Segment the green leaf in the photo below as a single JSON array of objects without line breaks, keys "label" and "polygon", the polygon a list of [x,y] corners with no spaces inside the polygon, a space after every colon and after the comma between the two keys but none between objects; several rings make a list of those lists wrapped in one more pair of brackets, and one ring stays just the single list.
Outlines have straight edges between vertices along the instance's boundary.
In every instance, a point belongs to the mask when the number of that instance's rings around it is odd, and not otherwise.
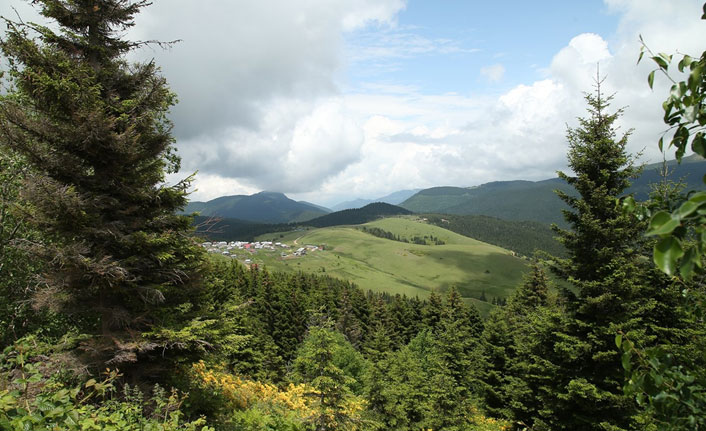
[{"label": "green leaf", "polygon": [[654,78],[656,70],[652,70],[648,75],[648,84],[651,89],[653,88]]},{"label": "green leaf", "polygon": [[706,157],[706,138],[702,132],[698,132],[694,137],[692,144],[692,150],[703,157]]},{"label": "green leaf", "polygon": [[685,254],[684,258],[682,259],[682,263],[680,267],[680,274],[684,279],[689,280],[692,278],[694,271],[694,267],[697,260],[698,262],[698,256],[694,248],[690,248]]},{"label": "green leaf", "polygon": [[680,72],[683,72],[685,67],[690,65],[692,62],[692,58],[688,55],[684,55],[684,56],[678,65],[678,68]]},{"label": "green leaf", "polygon": [[675,212],[675,215],[680,219],[686,218],[697,210],[699,206],[699,204],[691,200],[688,200],[681,205]]},{"label": "green leaf", "polygon": [[661,54],[658,56],[653,56],[652,59],[661,69],[666,70],[668,67],[668,63],[665,59],[660,56],[664,55],[665,54]]},{"label": "green leaf", "polygon": [[696,118],[697,110],[697,106],[692,105],[685,107],[683,115],[685,120],[690,123],[694,122]]},{"label": "green leaf", "polygon": [[693,67],[690,75],[688,79],[687,78],[689,88],[695,93],[698,89],[698,88],[702,81],[702,68],[699,63],[695,63],[697,66]]},{"label": "green leaf", "polygon": [[624,214],[631,214],[635,212],[636,207],[636,203],[633,197],[631,196],[627,196],[622,202],[622,209]]},{"label": "green leaf", "polygon": [[631,355],[626,352],[622,355],[621,360],[624,370],[629,371],[630,371],[632,367],[631,360]]},{"label": "green leaf", "polygon": [[671,87],[670,92],[670,96],[673,100],[678,101],[681,97],[683,93],[681,91],[681,86],[677,84],[675,84]]},{"label": "green leaf", "polygon": [[703,192],[698,192],[693,194],[689,199],[690,202],[693,202],[697,204],[701,204],[706,202],[706,192],[701,191]]},{"label": "green leaf", "polygon": [[618,349],[621,349],[622,345],[622,334],[617,334],[615,338],[615,343]]},{"label": "green leaf", "polygon": [[676,238],[672,236],[661,239],[655,246],[653,252],[653,258],[656,265],[665,273],[669,275],[674,275],[678,259],[682,257],[684,254],[680,241]]},{"label": "green leaf", "polygon": [[671,214],[665,211],[659,211],[651,218],[648,229],[645,235],[663,235],[671,233],[674,229],[680,225],[680,221],[678,219],[674,219]]}]

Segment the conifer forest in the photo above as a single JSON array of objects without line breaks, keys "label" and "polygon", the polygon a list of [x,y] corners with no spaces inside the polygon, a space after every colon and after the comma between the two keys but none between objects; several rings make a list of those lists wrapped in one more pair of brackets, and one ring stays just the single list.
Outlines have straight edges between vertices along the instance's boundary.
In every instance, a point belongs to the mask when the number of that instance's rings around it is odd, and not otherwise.
[{"label": "conifer forest", "polygon": [[[148,0],[35,0],[34,7],[53,24],[45,26],[5,16],[0,48],[4,60],[0,98],[0,430],[132,430],[177,431],[276,430],[555,431],[706,430],[706,283],[706,193],[666,180],[654,185],[647,201],[624,194],[642,167],[626,149],[632,133],[615,125],[625,112],[604,89],[606,77],[597,72],[592,88],[584,89],[584,115],[566,131],[568,170],[558,176],[577,193],[557,192],[564,205],[564,225],[552,227],[563,248],[559,254],[540,253],[529,259],[522,284],[484,316],[454,288],[433,291],[428,297],[368,291],[326,273],[284,272],[207,254],[192,227],[193,216],[183,214],[193,176],[171,184],[164,179],[180,170],[169,112],[177,98],[155,62],[133,63],[127,55],[146,46],[168,48],[168,43],[133,41],[125,37]],[[634,59],[652,68],[644,83],[648,91],[657,77],[669,77],[674,86],[663,98],[665,138],[647,145],[658,146],[679,160],[691,151],[706,158],[706,45],[703,53],[655,53],[644,43]],[[360,231],[382,239],[444,248],[441,238],[404,237],[376,227],[360,227]],[[442,216],[430,216],[443,228]]]}]

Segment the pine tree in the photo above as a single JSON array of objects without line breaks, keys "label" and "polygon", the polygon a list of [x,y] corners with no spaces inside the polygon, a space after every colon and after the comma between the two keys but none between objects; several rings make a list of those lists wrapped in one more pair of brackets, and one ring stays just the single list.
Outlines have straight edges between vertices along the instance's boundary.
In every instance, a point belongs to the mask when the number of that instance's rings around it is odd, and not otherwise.
[{"label": "pine tree", "polygon": [[[630,179],[636,177],[640,170],[634,166],[631,157],[626,154],[626,147],[629,131],[616,140],[615,122],[622,114],[622,109],[610,114],[606,112],[612,97],[601,94],[601,81],[596,81],[596,94],[586,94],[585,98],[588,105],[589,118],[579,118],[579,128],[568,129],[567,136],[569,144],[568,160],[575,177],[558,171],[558,176],[575,188],[579,196],[573,196],[558,190],[557,195],[571,208],[562,212],[571,229],[565,230],[554,227],[569,254],[557,268],[565,278],[584,282],[601,281],[613,274],[616,256],[629,258],[635,254],[633,247],[641,227],[630,215],[624,215],[615,200],[630,186]],[[597,285],[594,289],[585,284],[579,294],[584,297],[602,294],[603,287]]]},{"label": "pine tree", "polygon": [[[409,346],[417,343],[413,342],[395,352],[387,354],[379,363],[373,365],[369,371],[367,387],[367,394],[370,409],[377,414],[380,421],[386,430],[410,430],[423,429],[420,424],[430,414],[428,405],[429,383],[430,375],[425,368],[428,360],[425,355],[429,353],[419,351]],[[417,337],[429,337],[428,331]]]},{"label": "pine tree", "polygon": [[479,395],[481,390],[480,376],[484,373],[486,366],[480,337],[482,332],[482,323],[479,315],[475,308],[467,306],[456,289],[452,287],[447,297],[439,327],[435,340],[436,356],[445,368],[445,372],[454,384],[446,388],[450,396],[456,399],[455,410],[447,414],[457,414],[459,418],[463,416],[469,398]]},{"label": "pine tree", "polygon": [[436,291],[432,291],[427,301],[422,310],[423,324],[423,328],[429,329],[433,332],[437,330],[443,314],[443,302],[441,297]]},{"label": "pine tree", "polygon": [[292,378],[295,382],[308,383],[316,390],[309,394],[316,402],[316,412],[311,421],[317,431],[340,430],[353,430],[360,429],[361,415],[363,407],[362,400],[354,395],[351,389],[359,384],[347,369],[361,357],[350,359],[350,353],[357,354],[347,342],[343,336],[332,329],[332,321],[324,319],[321,326],[311,327],[292,365],[293,370]]},{"label": "pine tree", "polygon": [[551,358],[553,365],[544,367],[554,380],[553,396],[547,399],[543,421],[550,429],[627,429],[632,428],[636,405],[622,391],[623,372],[614,339],[618,332],[635,330],[641,318],[640,305],[649,294],[642,284],[648,269],[639,256],[644,226],[628,214],[624,214],[616,203],[638,171],[625,149],[629,132],[618,138],[615,123],[623,111],[607,112],[612,96],[606,97],[601,93],[601,82],[597,80],[595,94],[586,94],[589,118],[579,118],[579,127],[568,130],[569,151],[568,160],[574,175],[558,174],[577,190],[578,196],[557,192],[571,209],[563,212],[571,230],[555,229],[568,252],[568,259],[560,260],[554,269],[574,287],[574,292],[566,291],[568,319],[557,331],[559,339],[554,341],[554,351],[562,353]]},{"label": "pine tree", "polygon": [[486,322],[483,335],[488,363],[488,369],[484,376],[486,406],[490,413],[508,418],[520,423],[534,423],[533,415],[537,415],[543,404],[544,388],[551,387],[554,368],[549,360],[553,355],[551,343],[557,341],[551,333],[561,326],[555,319],[559,318],[563,315],[549,295],[548,279],[541,265],[537,262],[533,262],[522,286],[516,290],[510,298],[506,307],[501,307],[494,309]]},{"label": "pine tree", "polygon": [[361,344],[363,336],[363,326],[356,315],[353,306],[350,290],[344,289],[341,293],[341,307],[339,317],[336,323],[336,328],[340,333],[344,334],[353,347],[359,348]]},{"label": "pine tree", "polygon": [[146,1],[106,0],[40,0],[42,14],[57,23],[61,30],[31,24],[8,22],[8,30],[0,48],[9,62],[11,92],[0,99],[0,140],[27,159],[33,168],[23,187],[24,210],[29,214],[28,222],[42,232],[47,241],[24,244],[51,265],[42,275],[43,292],[37,298],[82,312],[97,312],[100,322],[97,352],[105,353],[101,360],[113,364],[136,361],[137,353],[151,346],[138,335],[148,327],[171,320],[169,315],[159,312],[166,306],[191,302],[201,253],[188,234],[191,219],[174,213],[185,205],[189,178],[173,186],[164,185],[165,172],[176,172],[179,168],[166,111],[176,100],[154,63],[129,64],[124,55],[143,44],[120,39],[120,35],[133,24],[133,16],[150,3]]}]

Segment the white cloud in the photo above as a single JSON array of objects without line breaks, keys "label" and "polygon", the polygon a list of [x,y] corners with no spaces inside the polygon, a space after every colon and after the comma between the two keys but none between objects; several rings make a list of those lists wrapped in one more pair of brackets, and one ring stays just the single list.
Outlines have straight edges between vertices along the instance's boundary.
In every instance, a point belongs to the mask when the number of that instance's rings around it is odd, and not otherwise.
[{"label": "white cloud", "polygon": [[[211,1],[208,14],[200,1],[170,0],[146,8],[129,36],[141,39],[184,40],[169,51],[143,50],[141,58],[155,58],[181,101],[173,110],[176,135],[185,173],[198,170],[195,199],[207,199],[226,194],[250,193],[264,189],[294,193],[296,198],[329,204],[355,197],[376,197],[395,190],[442,185],[467,186],[495,180],[548,178],[558,169],[565,169],[566,126],[576,126],[576,117],[586,115],[582,92],[591,91],[598,62],[607,95],[617,91],[612,107],[627,107],[620,123],[622,130],[635,129],[628,146],[632,153],[644,149],[647,158],[659,159],[656,142],[663,128],[660,103],[667,94],[668,82],[658,75],[654,93],[646,85],[646,75],[652,67],[648,60],[636,67],[640,33],[653,51],[701,53],[705,23],[699,19],[701,3],[695,0],[604,0],[610,12],[621,16],[615,34],[577,34],[546,64],[535,65],[544,72],[540,81],[529,80],[500,94],[429,94],[419,86],[374,81],[348,94],[342,91],[347,62],[369,60],[372,67],[396,68],[394,59],[470,50],[457,41],[424,37],[396,23],[397,15],[405,6],[403,0],[391,0]],[[486,66],[480,73],[493,83],[503,79],[511,58],[503,57],[502,63]],[[344,35],[362,28],[378,28],[370,38],[354,38],[354,44],[345,46]],[[7,16],[7,4],[0,9]]]},{"label": "white cloud", "polygon": [[331,175],[358,159],[363,130],[346,113],[345,102],[341,99],[338,82],[344,66],[343,49],[343,33],[369,25],[394,26],[397,13],[405,6],[403,0],[324,0],[252,2],[248,1],[211,1],[207,12],[201,2],[190,0],[171,0],[167,2],[156,2],[137,17],[137,24],[130,35],[134,39],[183,39],[169,51],[145,50],[138,55],[145,59],[154,56],[181,102],[172,111],[178,148],[183,160],[183,170],[188,172],[198,170],[196,199],[206,199],[218,196],[223,187],[212,187],[220,177],[235,190],[262,189],[291,192],[315,189]]},{"label": "white cloud", "polygon": [[583,93],[593,91],[598,63],[604,80],[602,88],[605,95],[616,94],[610,109],[626,108],[618,124],[619,133],[634,129],[627,149],[633,153],[644,152],[643,161],[657,161],[661,158],[656,143],[665,127],[662,122],[661,102],[667,95],[668,84],[663,79],[651,92],[645,81],[652,64],[636,65],[640,33],[658,51],[673,52],[678,49],[696,54],[703,50],[703,24],[696,2],[683,0],[676,6],[659,2],[620,2],[621,9],[611,9],[622,15],[618,32],[604,37],[590,33],[576,35],[554,57],[546,69],[545,79],[518,86],[497,97],[421,94],[416,90],[346,96],[363,119],[369,112],[361,160],[328,181],[321,190],[301,196],[332,202],[353,196],[374,197],[397,189],[450,185],[467,186],[495,180],[520,179],[536,180],[552,177],[556,170],[566,170],[566,127],[577,127],[576,117],[587,116]]},{"label": "white cloud", "polygon": [[505,67],[501,64],[497,63],[499,64],[495,64],[481,68],[479,73],[486,78],[490,82],[499,82],[503,77],[505,73]]}]

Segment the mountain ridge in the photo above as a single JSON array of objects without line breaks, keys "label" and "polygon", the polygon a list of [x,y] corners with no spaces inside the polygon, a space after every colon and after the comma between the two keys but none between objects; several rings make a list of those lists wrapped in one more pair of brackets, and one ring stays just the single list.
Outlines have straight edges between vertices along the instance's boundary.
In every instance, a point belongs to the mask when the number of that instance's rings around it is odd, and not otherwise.
[{"label": "mountain ridge", "polygon": [[394,205],[398,205],[416,193],[420,191],[420,189],[408,189],[404,190],[400,190],[378,198],[372,199],[363,199],[359,198],[339,203],[331,207],[331,210],[335,212],[348,209],[353,209],[362,208],[368,204],[380,202]]},{"label": "mountain ridge", "polygon": [[197,212],[202,216],[229,218],[259,223],[285,223],[306,221],[330,213],[329,209],[305,202],[292,200],[282,193],[276,192],[263,191],[252,195],[235,195],[219,197],[206,202],[192,201],[184,208],[183,212],[188,214]]},{"label": "mountain ridge", "polygon": [[[557,177],[538,181],[516,180],[490,182],[481,185],[470,187],[438,186],[422,190],[398,205],[416,213],[442,213],[460,215],[482,215],[515,221],[532,221],[548,224],[552,223],[565,227],[562,210],[569,208],[556,195],[555,190],[560,190],[571,195],[576,193],[574,189],[561,179]],[[701,178],[706,170],[706,161],[699,157],[690,156],[683,159],[682,164],[677,164],[673,161],[665,162],[670,170],[669,181],[683,181],[687,189],[703,189],[704,185]],[[662,162],[644,166],[641,175],[633,180],[631,187],[626,190],[626,195],[632,194],[640,201],[648,198],[652,185],[661,181]]]}]

